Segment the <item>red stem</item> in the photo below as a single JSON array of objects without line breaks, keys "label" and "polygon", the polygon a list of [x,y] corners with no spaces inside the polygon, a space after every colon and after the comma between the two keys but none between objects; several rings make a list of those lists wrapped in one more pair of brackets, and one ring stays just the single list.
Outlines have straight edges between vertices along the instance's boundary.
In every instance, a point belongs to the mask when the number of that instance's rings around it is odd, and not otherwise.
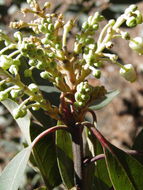
[{"label": "red stem", "polygon": [[55,126],[48,129],[44,131],[36,137],[32,143],[32,149],[38,141],[45,136],[50,133],[52,133],[56,131],[56,130],[60,130],[61,129],[65,130],[68,128],[64,125],[57,125],[59,126]]},{"label": "red stem", "polygon": [[112,152],[112,151],[110,147],[108,142],[104,137],[97,129],[94,125],[88,122],[83,122],[82,125],[87,126],[85,127],[89,127],[88,128],[92,133],[95,137],[96,135],[96,137],[102,145],[102,147],[107,148]]},{"label": "red stem", "polygon": [[83,163],[85,166],[89,166],[88,165],[93,163],[97,161],[105,158],[105,155],[104,154],[100,154],[92,158],[86,159],[83,161]]},{"label": "red stem", "polygon": [[[83,162],[84,165],[87,166],[97,161],[105,158],[105,155],[104,154],[100,154],[92,158],[85,159]],[[143,155],[143,152],[135,150],[123,150],[124,152],[130,155]]]}]

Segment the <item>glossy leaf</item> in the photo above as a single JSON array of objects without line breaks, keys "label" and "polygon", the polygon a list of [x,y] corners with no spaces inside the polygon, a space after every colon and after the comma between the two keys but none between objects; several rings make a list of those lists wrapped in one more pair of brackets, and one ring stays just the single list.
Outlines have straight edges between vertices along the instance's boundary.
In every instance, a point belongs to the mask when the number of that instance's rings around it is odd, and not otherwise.
[{"label": "glossy leaf", "polygon": [[111,180],[114,188],[116,190],[122,190],[120,189],[129,190],[141,190],[141,189],[143,186],[143,176],[142,178],[143,170],[143,165],[140,164],[136,159],[129,155],[124,152],[116,147],[110,144],[107,146],[111,147],[109,148],[104,149],[104,150],[106,157],[106,161],[109,174]]},{"label": "glossy leaf", "polygon": [[[95,189],[100,190],[110,190],[108,189],[112,187],[112,186],[109,176],[108,171],[106,167],[105,159],[101,159],[103,160],[98,160],[95,164],[94,182],[94,185],[93,190]],[[100,154],[103,154],[103,149],[101,145],[98,140],[89,134],[89,136],[88,136],[91,142],[90,144],[93,146],[94,153],[93,156],[96,156]]]},{"label": "glossy leaf", "polygon": [[[95,164],[85,164],[85,166],[83,170],[84,174],[83,174],[85,179],[87,180],[84,180],[84,184],[83,184],[85,188],[85,189],[92,190],[93,190],[94,184],[94,175],[93,175],[95,171]],[[85,158],[89,158],[93,157],[92,150],[90,149],[92,149],[90,145],[91,145],[91,141],[90,143],[89,140],[87,142],[88,136],[87,130],[84,130],[83,133],[83,138],[84,136],[83,140],[84,156]]]},{"label": "glossy leaf", "polygon": [[113,90],[115,91],[108,92],[105,96],[101,98],[96,100],[94,103],[95,104],[89,107],[94,110],[98,110],[104,107],[110,103],[113,99],[115,97],[119,94],[119,91],[117,90]]},{"label": "glossy leaf", "polygon": [[[32,143],[31,142],[29,131],[30,125],[30,117],[27,113],[26,116],[25,116],[22,118],[16,119],[16,121],[22,132],[22,133],[27,141],[28,144]],[[17,103],[10,99],[5,99],[7,100],[2,101],[2,103],[9,111],[13,116],[13,111],[16,107],[17,109],[19,105]]]},{"label": "glossy leaf", "polygon": [[44,85],[39,85],[39,87],[43,94],[45,98],[49,100],[53,105],[58,106],[59,106],[60,92],[56,87],[47,85],[46,86]]},{"label": "glossy leaf", "polygon": [[73,182],[74,176],[73,166],[72,155],[72,149],[71,138],[68,132],[62,130],[58,130],[57,132],[56,130],[56,143],[57,155],[58,165],[62,179],[63,182],[68,189],[72,188],[74,185],[74,180]]},{"label": "glossy leaf", "polygon": [[134,143],[132,147],[132,149],[136,150],[143,151],[143,128],[138,135],[136,137],[134,141]]},{"label": "glossy leaf", "polygon": [[134,141],[134,143],[132,147],[133,150],[138,150],[136,151],[142,152],[133,156],[142,164],[143,164],[143,128],[138,135],[136,137]]},{"label": "glossy leaf", "polygon": [[31,151],[31,147],[27,147],[20,152],[11,160],[2,173],[0,177],[0,190],[17,190],[20,185],[23,178],[25,167],[26,169],[27,162],[28,162]]},{"label": "glossy leaf", "polygon": [[[55,135],[53,134],[48,134],[48,135],[44,137],[35,145],[33,149],[32,156],[30,159],[30,160],[34,166],[35,166],[39,169],[42,176],[47,187],[47,188],[52,189],[61,183],[61,180],[57,164],[56,154],[55,139]],[[33,123],[32,125],[31,123],[30,130],[31,138],[32,140],[45,130],[45,128]]]},{"label": "glossy leaf", "polygon": [[48,85],[44,86],[46,85],[40,85],[39,88],[40,90],[45,92],[50,93],[55,92],[60,93],[60,92],[56,87],[52,86],[46,86]]}]

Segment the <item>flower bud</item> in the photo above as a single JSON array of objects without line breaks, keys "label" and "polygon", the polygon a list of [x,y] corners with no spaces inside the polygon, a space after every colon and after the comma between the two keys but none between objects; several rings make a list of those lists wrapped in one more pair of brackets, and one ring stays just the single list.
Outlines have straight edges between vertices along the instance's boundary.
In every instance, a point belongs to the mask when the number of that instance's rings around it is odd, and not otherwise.
[{"label": "flower bud", "polygon": [[13,65],[17,66],[18,67],[21,63],[19,59],[14,59],[13,61]]},{"label": "flower bud", "polygon": [[8,98],[8,93],[4,91],[1,91],[0,94],[0,101],[2,101]]},{"label": "flower bud", "polygon": [[45,69],[45,63],[44,62],[38,61],[38,65],[37,63],[36,68],[40,70]]},{"label": "flower bud", "polygon": [[8,57],[7,55],[1,55],[0,58],[0,67],[4,69],[5,70],[7,70],[13,63],[13,59]]},{"label": "flower bud", "polygon": [[62,22],[59,22],[59,20],[56,20],[54,24],[54,28],[55,30],[61,27],[62,27]]},{"label": "flower bud", "polygon": [[37,64],[35,60],[29,60],[28,64],[31,66],[36,66],[36,64]]},{"label": "flower bud", "polygon": [[[85,43],[88,44],[93,44],[94,43],[95,45],[95,42],[93,38],[92,37],[88,37],[85,39]],[[97,44],[96,45],[97,47]]]},{"label": "flower bud", "polygon": [[88,19],[88,24],[91,25],[93,17],[94,16],[89,16]]},{"label": "flower bud", "polygon": [[89,28],[89,25],[87,21],[85,21],[82,25],[82,29],[86,30],[87,29]]},{"label": "flower bud", "polygon": [[[56,43],[55,46],[56,49],[62,49],[62,44],[58,43]],[[53,52],[53,54],[54,54],[54,53]]]},{"label": "flower bud", "polygon": [[44,38],[41,40],[42,44],[48,44],[49,43],[49,39],[45,38]]},{"label": "flower bud", "polygon": [[75,100],[78,102],[82,101],[81,95],[82,94],[77,91],[75,94]]},{"label": "flower bud", "polygon": [[121,68],[120,71],[120,73],[127,81],[134,82],[136,79],[137,78],[136,73],[133,66],[130,64],[126,64],[128,65],[124,65],[125,69]]},{"label": "flower bud", "polygon": [[102,14],[101,16],[99,12],[95,12],[94,17],[93,15],[92,23],[95,24],[95,22],[99,22],[103,20],[104,20],[104,16]]},{"label": "flower bud", "polygon": [[128,14],[137,10],[137,5],[133,4],[131,5],[125,10],[125,14]]},{"label": "flower bud", "polygon": [[92,91],[92,87],[89,85],[87,81],[83,82],[83,85],[82,90],[85,92],[91,92]]},{"label": "flower bud", "polygon": [[81,95],[82,102],[83,101],[87,102],[90,98],[91,97],[87,94],[85,94]]},{"label": "flower bud", "polygon": [[86,104],[83,102],[76,102],[74,103],[75,107],[82,107]]},{"label": "flower bud", "polygon": [[133,4],[129,6],[129,8],[132,12],[133,11],[137,10],[137,5]]},{"label": "flower bud", "polygon": [[97,48],[97,44],[96,43],[94,44],[90,44],[88,45],[89,49],[94,50],[98,49]]},{"label": "flower bud", "polygon": [[55,57],[55,53],[54,52],[50,52],[49,54],[48,52],[48,57],[50,58],[54,58]]},{"label": "flower bud", "polygon": [[49,77],[49,73],[46,71],[40,73],[41,78],[46,79],[50,78]]},{"label": "flower bud", "polygon": [[52,23],[48,25],[48,29],[51,33],[54,29],[54,25]]},{"label": "flower bud", "polygon": [[32,71],[28,69],[27,68],[24,72],[24,76],[27,77],[31,77],[32,75]]},{"label": "flower bud", "polygon": [[103,63],[99,61],[99,62],[94,63],[93,66],[99,68],[103,65]]},{"label": "flower bud", "polygon": [[110,54],[109,57],[109,58],[112,62],[116,62],[118,58],[118,56],[114,54]]},{"label": "flower bud", "polygon": [[36,111],[40,109],[40,104],[39,103],[35,103],[32,108],[33,111]]},{"label": "flower bud", "polygon": [[97,78],[98,80],[101,76],[101,71],[99,69],[96,69],[92,70],[92,72],[93,76]]},{"label": "flower bud", "polygon": [[130,34],[127,32],[121,32],[121,34],[122,38],[126,40],[130,40]]},{"label": "flower bud", "polygon": [[35,92],[39,91],[39,89],[37,85],[33,83],[32,83],[27,87],[33,92]]},{"label": "flower bud", "polygon": [[37,107],[33,106],[32,109],[33,111],[37,111],[41,108],[39,107]]},{"label": "flower bud", "polygon": [[107,49],[111,49],[113,46],[113,42],[109,41],[105,44],[105,45]]},{"label": "flower bud", "polygon": [[83,54],[83,58],[84,58],[87,64],[91,64],[92,62],[93,59],[94,61],[94,55],[93,50],[89,50],[89,53],[87,54]]},{"label": "flower bud", "polygon": [[17,108],[13,110],[13,115],[14,119],[22,118],[23,117],[27,114],[27,110],[25,109],[21,109]]},{"label": "flower bud", "polygon": [[49,2],[45,2],[44,7],[45,8],[50,8],[51,7],[51,3]]},{"label": "flower bud", "polygon": [[69,31],[71,30],[74,24],[74,21],[73,20],[69,20],[64,26],[64,30]]},{"label": "flower bud", "polygon": [[108,21],[108,25],[109,24],[112,26],[117,22],[113,19],[111,19]]},{"label": "flower bud", "polygon": [[136,20],[137,24],[141,24],[143,21],[143,17],[139,10],[137,10],[134,12],[136,15]]},{"label": "flower bud", "polygon": [[14,33],[14,37],[20,42],[22,41],[22,33],[19,31]]},{"label": "flower bud", "polygon": [[75,42],[74,45],[74,52],[78,54],[79,53],[81,53],[81,50],[83,45],[80,43]]},{"label": "flower bud", "polygon": [[39,31],[43,33],[47,33],[48,31],[48,23],[46,23],[42,25],[38,25],[38,27]]},{"label": "flower bud", "polygon": [[134,39],[130,40],[129,45],[130,48],[134,50],[140,54],[143,54],[143,38],[141,37],[135,37]]},{"label": "flower bud", "polygon": [[82,92],[82,89],[84,82],[80,82],[82,83],[78,84],[76,88],[78,92]]},{"label": "flower bud", "polygon": [[17,75],[18,73],[18,66],[16,65],[11,65],[9,69],[9,72],[14,75]]},{"label": "flower bud", "polygon": [[56,54],[59,58],[64,59],[64,52],[60,50],[56,50]]},{"label": "flower bud", "polygon": [[132,16],[128,18],[126,22],[126,25],[129,27],[135,27],[137,24],[136,18],[133,16]]},{"label": "flower bud", "polygon": [[18,90],[14,89],[10,91],[10,94],[12,98],[16,98],[20,96],[19,95],[21,91],[22,90]]},{"label": "flower bud", "polygon": [[93,30],[98,30],[99,26],[99,24],[97,23],[93,25],[92,26]]}]

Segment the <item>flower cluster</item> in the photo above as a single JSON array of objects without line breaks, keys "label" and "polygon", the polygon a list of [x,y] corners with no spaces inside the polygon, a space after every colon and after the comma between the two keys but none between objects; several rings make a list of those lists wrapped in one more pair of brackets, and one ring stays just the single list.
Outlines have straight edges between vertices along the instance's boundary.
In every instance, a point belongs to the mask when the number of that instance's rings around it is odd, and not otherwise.
[{"label": "flower cluster", "polygon": [[81,82],[81,83],[77,85],[77,89],[75,90],[77,90],[75,94],[75,101],[76,99],[75,105],[81,107],[85,105],[90,99],[91,96],[90,96],[93,90],[93,87],[89,85],[87,81],[83,82]]},{"label": "flower cluster", "polygon": [[[92,100],[98,98],[92,95],[99,90],[95,87],[90,86],[86,80],[91,73],[95,78],[99,79],[102,73],[102,66],[108,62],[114,64],[118,65],[120,69],[119,73],[127,80],[131,82],[136,81],[136,74],[132,65],[128,64],[124,65],[118,62],[118,56],[111,53],[106,53],[106,49],[109,49],[113,47],[112,39],[119,37],[129,41],[129,46],[134,50],[143,55],[143,39],[139,37],[132,39],[129,33],[121,30],[120,27],[124,22],[130,27],[143,23],[143,19],[141,14],[136,5],[132,5],[116,20],[109,20],[109,21],[102,30],[97,41],[95,41],[95,33],[99,28],[100,22],[105,18],[97,12],[82,24],[81,32],[75,35],[73,49],[68,50],[67,45],[70,31],[75,27],[76,21],[72,20],[65,22],[63,15],[54,13],[50,14],[46,11],[50,7],[50,3],[45,3],[42,9],[39,5],[36,0],[27,0],[30,8],[21,9],[24,14],[31,13],[35,14],[35,19],[29,22],[29,23],[21,21],[11,23],[10,27],[17,29],[28,27],[32,31],[30,36],[26,36],[21,32],[15,32],[13,40],[0,30],[0,40],[4,42],[5,46],[0,52],[0,71],[2,80],[0,83],[2,87],[0,93],[0,101],[4,100],[9,97],[16,100],[26,94],[27,98],[20,104],[19,109],[14,111],[15,118],[23,117],[27,113],[27,109],[31,108],[34,110],[41,108],[47,111],[50,116],[54,118],[59,119],[58,115],[59,111],[57,107],[52,106],[50,102],[44,99],[41,92],[38,87],[34,82],[27,86],[21,81],[20,70],[22,63],[21,58],[25,57],[27,61],[27,67],[24,71],[24,77],[28,77],[32,79],[33,69],[36,69],[40,71],[40,77],[51,82],[63,93],[69,93],[76,98],[74,104],[76,110],[80,107],[85,106]],[[105,90],[101,90],[104,94]]]},{"label": "flower cluster", "polygon": [[141,24],[143,22],[143,18],[142,15],[138,9],[136,5],[132,5],[130,6],[125,10],[125,14],[126,24],[127,26],[132,27],[136,26],[137,24]]}]

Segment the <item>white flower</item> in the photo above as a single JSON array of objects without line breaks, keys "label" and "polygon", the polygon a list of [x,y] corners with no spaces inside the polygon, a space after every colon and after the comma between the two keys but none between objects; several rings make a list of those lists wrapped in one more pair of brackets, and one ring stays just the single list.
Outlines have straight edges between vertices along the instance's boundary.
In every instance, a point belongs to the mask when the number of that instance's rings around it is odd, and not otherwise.
[{"label": "white flower", "polygon": [[133,82],[136,80],[137,76],[133,66],[131,64],[128,64],[124,65],[125,69],[121,68],[120,70],[120,74],[128,81]]},{"label": "white flower", "polygon": [[140,54],[143,54],[143,38],[141,37],[135,37],[134,39],[130,40],[129,47],[134,50]]}]

